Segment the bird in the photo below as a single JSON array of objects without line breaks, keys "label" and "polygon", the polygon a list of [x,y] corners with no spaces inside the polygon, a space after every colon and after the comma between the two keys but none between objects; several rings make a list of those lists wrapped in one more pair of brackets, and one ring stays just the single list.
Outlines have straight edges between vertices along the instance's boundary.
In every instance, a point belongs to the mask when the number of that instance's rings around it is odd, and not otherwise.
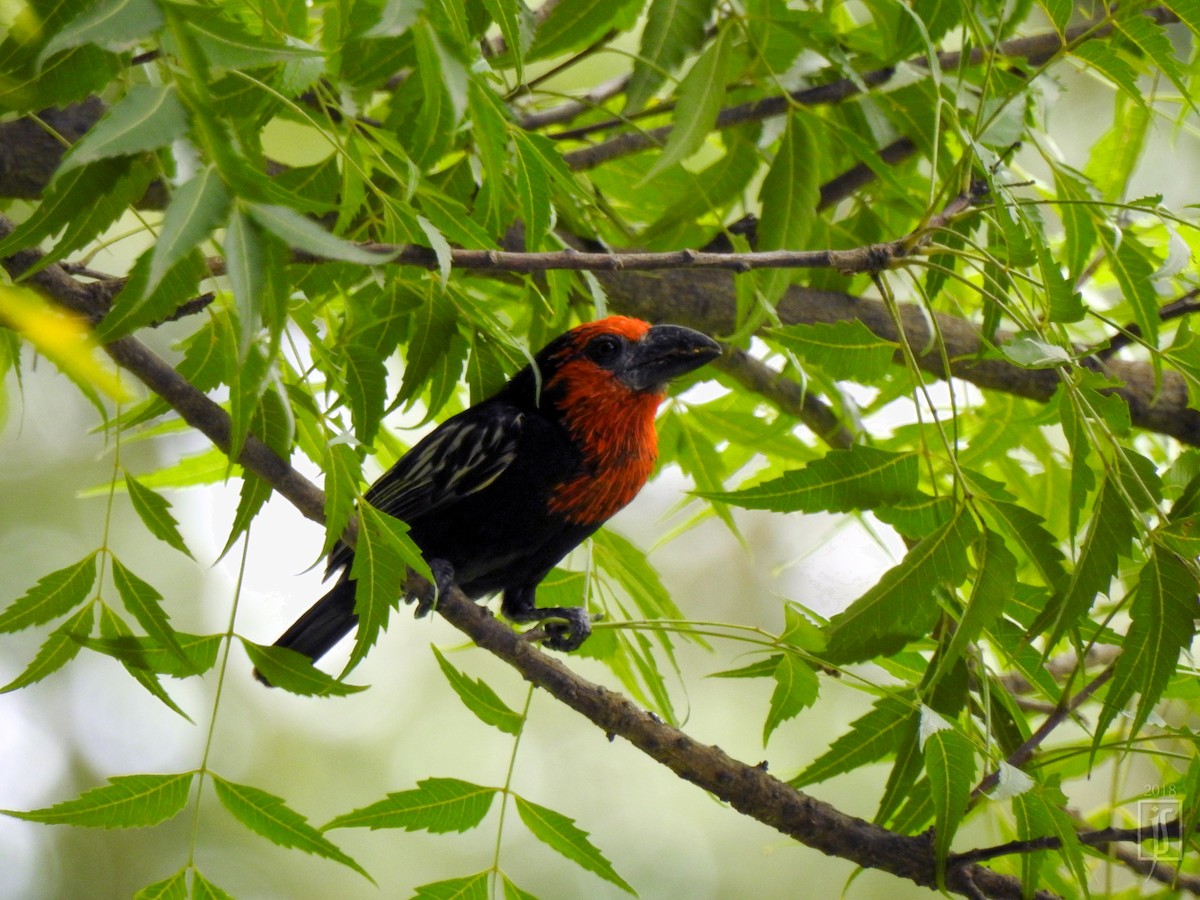
[{"label": "bird", "polygon": [[[536,607],[536,588],[551,569],[637,495],[653,470],[657,456],[656,413],[670,381],[697,369],[722,354],[718,342],[688,327],[614,315],[574,327],[551,341],[494,394],[445,420],[409,450],[363,494],[366,503],[403,521],[435,576],[438,592],[454,583],[473,601],[501,592],[501,613],[513,623],[541,622],[549,649],[575,651],[591,633],[591,619],[582,607]],[[325,578],[339,576],[333,586],[274,643],[316,661],[356,627],[355,581],[350,575],[355,550],[340,541],[329,554]],[[417,616],[428,612],[428,601],[418,604]]]}]

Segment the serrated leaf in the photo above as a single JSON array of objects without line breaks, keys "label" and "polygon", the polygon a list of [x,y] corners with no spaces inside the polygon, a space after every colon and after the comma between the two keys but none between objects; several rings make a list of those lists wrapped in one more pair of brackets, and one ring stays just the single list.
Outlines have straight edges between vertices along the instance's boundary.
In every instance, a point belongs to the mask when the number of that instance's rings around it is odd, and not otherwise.
[{"label": "serrated leaf", "polygon": [[215,665],[223,635],[200,635],[177,633],[179,644],[188,660],[188,666],[183,666],[175,655],[150,638],[128,635],[104,638],[83,637],[79,640],[86,647],[113,657],[128,666],[160,674],[182,678],[204,673]]},{"label": "serrated leaf", "polygon": [[524,55],[530,45],[533,36],[534,16],[522,0],[482,0],[485,9],[499,27],[509,54],[512,55],[517,83],[524,83]]},{"label": "serrated leaf", "polygon": [[145,886],[133,895],[133,900],[188,900],[189,895],[187,879],[188,867],[185,867],[166,879]]},{"label": "serrated leaf", "polygon": [[[1059,853],[1067,864],[1084,897],[1091,877],[1078,836],[1075,823],[1066,811],[1067,799],[1057,786],[1035,785],[1032,789],[1013,798],[1012,805],[1020,840],[1032,840],[1043,837],[1055,836],[1060,842]],[[1038,883],[1037,871],[1041,861],[1042,853],[1023,854],[1022,865],[1022,880],[1028,884]]]},{"label": "serrated leaf", "polygon": [[185,668],[191,666],[191,662],[179,643],[177,635],[161,605],[162,595],[150,585],[124,566],[117,558],[113,557],[113,581],[125,606],[154,640],[174,655]]},{"label": "serrated leaf", "polygon": [[96,577],[96,553],[94,552],[78,562],[41,577],[34,586],[0,613],[0,632],[14,632],[49,621],[71,611],[88,597]]},{"label": "serrated leaf", "polygon": [[966,552],[978,536],[978,528],[969,512],[962,507],[951,521],[914,546],[899,564],[885,572],[880,581],[846,609],[832,618],[826,631],[828,642],[824,656],[834,663],[849,663],[893,653],[909,641],[926,635],[937,619],[938,607],[935,591],[942,585],[956,586],[962,582],[970,568]]},{"label": "serrated leaf", "polygon": [[390,260],[390,255],[369,251],[332,234],[313,221],[292,209],[284,206],[260,203],[246,203],[245,210],[254,221],[291,247],[324,259],[330,259],[370,266],[382,265]]},{"label": "serrated leaf", "polygon": [[215,166],[209,166],[178,188],[165,213],[153,251],[147,281],[143,289],[143,296],[152,292],[171,268],[201,243],[227,214],[230,202],[230,196]]},{"label": "serrated leaf", "polygon": [[901,348],[897,343],[877,337],[861,320],[854,319],[830,323],[820,323],[767,329],[763,336],[780,344],[823,371],[833,380],[851,380],[868,383],[882,379],[892,366],[895,355]]},{"label": "serrated leaf", "polygon": [[1138,86],[1137,72],[1127,61],[1117,54],[1111,44],[1103,41],[1086,41],[1079,43],[1071,49],[1071,54],[1089,65],[1119,88],[1126,95],[1140,104],[1145,104],[1145,99]]},{"label": "serrated leaf", "polygon": [[940,884],[944,882],[946,860],[951,848],[953,837],[966,810],[975,778],[976,770],[973,748],[967,738],[950,727],[929,735],[923,746],[925,770],[929,780],[935,817],[934,844]]},{"label": "serrated leaf", "polygon": [[89,605],[82,608],[51,633],[43,643],[31,663],[15,678],[0,689],[0,694],[20,689],[39,681],[61,668],[78,654],[82,647],[79,638],[90,633],[94,620],[93,606]]},{"label": "serrated leaf", "polygon": [[386,402],[386,379],[387,373],[384,358],[373,348],[354,342],[345,346],[343,353],[345,363],[344,372],[345,400],[349,409],[356,440],[367,447],[373,444],[384,413]]},{"label": "serrated leaf", "polygon": [[176,5],[172,8],[182,21],[188,37],[203,54],[210,66],[216,69],[238,69],[247,70],[265,67],[275,63],[306,59],[319,56],[319,52],[294,39],[288,44],[278,43],[247,31],[243,25],[215,10],[196,5]]},{"label": "serrated leaf", "polygon": [[364,502],[359,505],[359,530],[351,576],[356,582],[355,612],[358,622],[355,644],[346,667],[347,672],[360,662],[386,625],[390,610],[400,602],[409,567],[431,581],[433,577],[417,546],[409,535],[409,527],[404,523]]},{"label": "serrated leaf", "polygon": [[962,657],[969,647],[1000,615],[1011,596],[1016,583],[1016,559],[1007,549],[1001,537],[988,530],[975,546],[976,560],[973,590],[952,638],[939,659],[934,682]]},{"label": "serrated leaf", "polygon": [[498,790],[451,778],[430,778],[419,782],[417,789],[388,794],[386,799],[335,818],[323,827],[321,831],[349,827],[364,827],[372,829],[401,828],[409,831],[424,830],[433,833],[463,832],[479,825],[489,809]]},{"label": "serrated leaf", "polygon": [[722,30],[695,62],[679,86],[672,127],[661,155],[643,178],[642,185],[646,184],[668,168],[688,158],[701,147],[713,129],[725,97],[725,87],[732,76],[734,29],[727,28]]},{"label": "serrated leaf", "polygon": [[350,684],[334,678],[316,667],[309,657],[287,648],[262,645],[242,639],[242,643],[247,655],[257,671],[273,686],[301,696],[343,696],[365,690],[367,686]]},{"label": "serrated leaf", "polygon": [[187,132],[188,124],[187,111],[171,85],[133,85],[64,157],[56,173],[56,179],[72,170],[103,159],[131,155],[165,147]]},{"label": "serrated leaf", "polygon": [[766,745],[772,732],[783,722],[796,716],[803,710],[814,703],[819,693],[819,680],[812,667],[793,653],[784,653],[780,659],[773,674],[776,682],[763,730],[763,744]]},{"label": "serrated leaf", "polygon": [[531,252],[539,250],[554,220],[555,211],[550,196],[550,180],[540,155],[535,152],[524,134],[515,131],[512,136],[515,153],[512,158],[515,174],[514,183],[525,229],[525,249]]},{"label": "serrated leaf", "polygon": [[799,789],[810,784],[818,783],[877,761],[896,751],[901,739],[916,714],[912,704],[899,697],[884,697],[877,701],[870,711],[851,723],[849,731],[832,742],[827,751],[788,783]]},{"label": "serrated leaf", "polygon": [[208,274],[204,256],[197,250],[188,253],[166,272],[155,289],[151,291],[145,290],[153,257],[153,250],[146,250],[135,263],[123,287],[113,300],[112,306],[95,330],[97,339],[106,343],[126,335],[143,326],[166,319],[177,311],[182,304],[196,296],[199,283]]},{"label": "serrated leaf", "polygon": [[333,549],[353,514],[362,476],[362,468],[355,449],[345,442],[328,442],[325,447],[324,461],[322,467],[324,474],[326,536],[322,554],[326,555]]},{"label": "serrated leaf", "polygon": [[191,900],[236,900],[233,896],[206,879],[198,869],[193,868],[191,892]]},{"label": "serrated leaf", "polygon": [[64,824],[85,827],[116,828],[146,827],[164,822],[178,814],[186,807],[194,772],[173,774],[142,774],[111,777],[108,785],[89,790],[78,797],[46,808],[28,811],[2,810],[3,814],[24,820],[50,824]]},{"label": "serrated leaf", "polygon": [[415,887],[414,900],[489,900],[488,884],[491,871],[485,871],[472,875],[430,883]]},{"label": "serrated leaf", "polygon": [[1057,344],[1051,343],[1030,332],[1023,332],[1004,342],[998,349],[1013,363],[1023,368],[1032,369],[1040,369],[1053,368],[1071,363],[1072,357],[1069,352]]},{"label": "serrated leaf", "polygon": [[253,832],[280,846],[294,848],[338,862],[352,869],[373,882],[368,873],[356,862],[325,837],[300,814],[287,806],[283,799],[257,788],[232,782],[212,774],[214,789],[222,804],[235,818]]},{"label": "serrated leaf", "polygon": [[524,717],[507,706],[489,685],[479,679],[472,680],[464,673],[452,666],[435,646],[431,646],[439,666],[455,692],[467,708],[475,714],[482,722],[493,726],[506,733],[515,735],[519,733],[524,723]]},{"label": "serrated leaf", "polygon": [[[801,250],[810,236],[820,195],[817,167],[813,163],[821,154],[804,112],[793,112],[788,119],[785,131],[773,161],[764,179],[759,195],[762,206],[758,234],[760,250]],[[792,276],[787,269],[779,269],[764,274],[760,283],[767,299],[772,302],[781,296]]]},{"label": "serrated leaf", "polygon": [[126,470],[124,478],[126,486],[133,508],[152,535],[188,556],[193,557],[184,541],[179,529],[177,520],[171,515],[169,502],[163,497],[141,483]]},{"label": "serrated leaf", "polygon": [[723,678],[750,678],[773,677],[782,656],[781,654],[773,654],[742,667],[712,673],[706,677]]},{"label": "serrated leaf", "polygon": [[115,2],[99,3],[72,20],[48,40],[36,58],[39,69],[46,59],[60,51],[87,44],[92,44],[114,51],[122,50],[161,27],[163,19],[160,9],[152,0],[115,0]]},{"label": "serrated leaf", "polygon": [[519,816],[533,835],[570,860],[631,894],[637,895],[633,888],[618,875],[612,865],[588,839],[588,833],[578,828],[573,820],[555,811],[516,796],[514,800]]},{"label": "serrated leaf", "polygon": [[705,37],[705,26],[712,13],[715,0],[651,0],[639,48],[626,92],[625,116],[641,109],[663,80],[664,74],[671,74],[688,55],[700,47]]},{"label": "serrated leaf", "polygon": [[522,889],[512,882],[507,876],[502,874],[502,880],[505,900],[539,900],[536,896]]},{"label": "serrated leaf", "polygon": [[380,7],[379,17],[373,26],[363,33],[363,37],[370,38],[395,37],[402,35],[416,22],[422,10],[423,2],[411,0],[386,0]]},{"label": "serrated leaf", "polygon": [[1125,708],[1135,693],[1140,694],[1131,729],[1135,735],[1146,720],[1174,672],[1181,651],[1190,646],[1195,629],[1198,583],[1193,571],[1183,559],[1168,550],[1156,548],[1140,572],[1130,609],[1131,624],[1115,667],[1095,733],[1096,744],[1101,741],[1109,724]]},{"label": "serrated leaf", "polygon": [[610,30],[630,27],[640,11],[643,0],[563,0],[550,7],[549,13],[539,25],[525,62],[557,56],[589,45]]},{"label": "serrated leaf", "polygon": [[911,497],[916,491],[920,461],[915,453],[898,453],[865,446],[857,446],[846,450],[833,450],[802,468],[794,470],[756,486],[726,493],[706,493],[701,496],[748,509],[766,509],[781,512],[847,511],[872,508]]}]

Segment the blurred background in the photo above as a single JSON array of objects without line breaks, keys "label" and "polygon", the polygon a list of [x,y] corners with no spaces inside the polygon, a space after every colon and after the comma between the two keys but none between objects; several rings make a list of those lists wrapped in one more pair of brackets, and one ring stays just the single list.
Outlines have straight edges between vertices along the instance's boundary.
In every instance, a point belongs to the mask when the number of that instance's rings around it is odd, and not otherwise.
[{"label": "blurred background", "polygon": [[[839,896],[898,899],[930,892],[807,849],[726,807],[544,696],[533,694],[527,726],[513,760],[513,740],[480,723],[454,696],[428,647],[435,644],[472,677],[485,679],[515,710],[523,708],[529,688],[515,674],[483,652],[463,648],[460,634],[436,617],[414,622],[402,611],[351,681],[373,685],[367,692],[336,699],[301,698],[258,686],[240,646],[234,644],[215,717],[218,673],[166,684],[190,723],[147,694],[112,660],[88,651],[41,683],[0,697],[0,809],[33,809],[73,797],[117,774],[190,771],[200,765],[212,722],[211,768],[225,777],[278,794],[316,825],[434,775],[501,786],[512,762],[512,788],[522,796],[571,816],[642,898],[799,898]],[[197,865],[211,881],[242,898],[407,897],[417,885],[486,870],[494,861],[522,888],[545,898],[625,896],[620,890],[561,858],[529,835],[509,808],[501,832],[498,800],[480,827],[461,835],[339,829],[328,836],[369,871],[379,886],[332,862],[281,849],[251,834],[219,807],[208,783],[198,804],[156,828],[121,831],[44,826],[0,816],[0,898],[122,898],[184,866],[194,834]],[[119,491],[107,513],[116,452],[95,411],[47,362],[29,359],[20,379],[8,379],[0,417],[0,607],[20,596],[41,576],[105,545],[162,593],[177,629],[201,633],[224,632],[232,614],[242,546],[218,562],[236,504],[237,483],[168,493],[195,561],[149,538]],[[779,631],[784,597],[829,616],[860,595],[903,551],[887,527],[850,518],[735,513],[745,544],[713,520],[660,547],[659,540],[683,519],[678,506],[689,484],[669,469],[609,526],[647,549],[674,599],[689,618]],[[682,644],[673,695],[688,734],[786,778],[797,773],[868,708],[869,699],[844,681],[824,679],[817,705],[781,726],[764,749],[761,731],[773,683],[705,677],[753,661],[738,642],[717,640],[711,653]],[[323,533],[286,503],[274,500],[252,529],[234,630],[256,641],[269,642],[322,592],[318,557]],[[1054,106],[1053,137],[1075,165],[1112,118],[1110,94],[1080,75],[1045,87]],[[1165,135],[1145,156],[1144,193],[1166,192],[1169,205],[1194,195],[1194,159]],[[889,768],[887,762],[810,789],[845,812],[871,819]],[[135,474],[149,473],[207,447],[197,436],[181,433],[119,446],[120,464]],[[50,627],[0,637],[0,684],[24,671]],[[288,162],[310,162],[320,150],[281,132],[269,155]],[[116,270],[141,247],[125,240],[97,256],[97,266]],[[962,848],[1006,840],[969,822],[955,844]],[[570,664],[584,676],[616,688],[616,678],[594,661],[576,658]],[[186,325],[151,336],[165,354]],[[1085,789],[1104,796],[1111,787],[1100,770]],[[898,423],[912,416],[903,402],[891,411]],[[323,664],[335,673],[344,654]],[[1086,811],[1087,795],[1071,799]]]}]

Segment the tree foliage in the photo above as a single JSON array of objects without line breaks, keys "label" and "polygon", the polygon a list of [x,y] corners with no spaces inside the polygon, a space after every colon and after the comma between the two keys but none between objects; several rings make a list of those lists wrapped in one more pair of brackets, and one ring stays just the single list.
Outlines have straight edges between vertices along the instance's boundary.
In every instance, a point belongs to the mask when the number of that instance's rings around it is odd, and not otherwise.
[{"label": "tree foliage", "polygon": [[[1172,139],[1195,155],[1198,4],[924,3],[803,4],[774,0],[551,0],[532,10],[521,0],[96,0],[0,5],[8,29],[0,50],[0,258],[0,368],[14,397],[36,355],[48,358],[89,400],[117,458],[108,490],[167,551],[192,555],[171,502],[174,492],[232,481],[241,490],[224,552],[248,538],[272,493],[325,526],[325,548],[356,529],[365,621],[348,669],[372,650],[411,568],[424,569],[403,525],[355,504],[366,482],[415,440],[393,413],[424,426],[490,394],[545,341],[578,320],[616,311],[705,328],[729,347],[704,389],[670,401],[660,421],[662,467],[676,466],[695,486],[676,540],[711,518],[728,526],[723,554],[741,553],[743,509],[780,518],[831,513],[901,537],[905,550],[860,597],[825,621],[803,596],[780,600],[781,631],[695,620],[638,545],[609,531],[541,587],[542,604],[590,602],[606,619],[581,653],[654,719],[549,662],[448,602],[445,615],[533,682],[735,808],[827,853],[965,896],[1073,895],[1148,876],[1162,893],[1199,886],[1193,834],[1200,809],[1193,664],[1200,485],[1200,355],[1188,316],[1196,311],[1195,218],[1171,173],[1148,162]],[[620,891],[636,891],[587,833],[587,810],[541,806],[513,781],[487,787],[440,772],[315,825],[281,797],[208,763],[189,773],[111,773],[110,782],[44,808],[6,813],[39,823],[118,829],[158,825],[194,804],[197,820],[174,873],[139,896],[228,896],[250,888],[201,875],[206,789],[249,831],[372,876],[332,840],[355,828],[456,832],[478,828],[498,801],[501,830],[519,827]],[[225,681],[258,666],[288,692],[353,697],[312,703],[370,703],[372,695],[240,633],[182,633],[154,571],[100,536],[58,571],[26,571],[24,594],[5,599],[0,630],[31,636],[10,692],[62,675],[84,652],[112,656],[149,693],[184,717],[174,678],[216,683],[215,728]],[[717,669],[765,709],[764,747],[827,692],[860,693],[868,705],[803,770],[767,775],[680,734],[679,685]],[[529,724],[504,690],[438,652],[434,663],[504,755]],[[436,883],[383,885],[423,896],[529,896],[497,851]],[[869,826],[798,791],[868,766],[888,771]],[[214,448],[157,471],[126,471],[119,448],[135,439],[166,440],[186,427],[206,436]],[[1103,809],[1075,809],[1069,790],[1099,768],[1117,773]],[[1082,99],[1104,113],[1084,137],[1057,131],[1056,108]],[[1013,844],[969,850],[958,831],[974,821],[988,834]],[[1169,800],[1169,821],[1140,821],[1138,800]],[[724,662],[695,672],[679,660],[689,646]],[[323,494],[296,472],[304,464],[323,472]]]}]

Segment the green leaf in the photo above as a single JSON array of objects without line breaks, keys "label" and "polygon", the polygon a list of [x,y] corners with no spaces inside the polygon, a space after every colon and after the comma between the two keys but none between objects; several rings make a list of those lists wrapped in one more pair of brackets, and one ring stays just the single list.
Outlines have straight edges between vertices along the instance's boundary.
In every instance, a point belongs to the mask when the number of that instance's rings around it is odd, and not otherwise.
[{"label": "green leaf", "polygon": [[1181,651],[1190,646],[1195,629],[1198,583],[1193,571],[1184,560],[1169,550],[1156,548],[1140,572],[1130,609],[1132,622],[1117,661],[1095,732],[1095,743],[1101,742],[1109,724],[1125,708],[1135,693],[1140,694],[1130,733],[1136,735],[1157,702],[1174,672]]},{"label": "green leaf", "polygon": [[78,562],[45,575],[32,587],[0,613],[0,632],[13,632],[47,622],[71,611],[88,597],[96,577],[96,553],[93,552]]},{"label": "green leaf", "polygon": [[900,347],[894,342],[879,338],[858,318],[831,323],[821,323],[766,329],[763,336],[794,352],[809,363],[818,367],[834,380],[852,380],[865,383],[877,382],[887,374]]},{"label": "green leaf", "polygon": [[978,536],[978,528],[969,512],[962,507],[950,521],[913,547],[899,564],[886,572],[877,584],[843,611],[832,618],[827,628],[828,644],[824,655],[832,662],[842,664],[893,653],[909,641],[927,635],[938,615],[936,592],[941,585],[956,586],[962,582],[970,568],[966,551]]},{"label": "green leaf", "polygon": [[515,170],[515,187],[525,229],[525,250],[532,252],[540,249],[551,225],[554,209],[550,194],[550,180],[541,156],[531,145],[530,137],[516,131],[512,135],[515,153],[511,159]]},{"label": "green leaf", "polygon": [[96,330],[97,340],[110,342],[146,325],[166,319],[178,311],[181,305],[196,297],[199,282],[208,275],[205,259],[196,249],[188,253],[167,271],[155,289],[151,291],[146,289],[154,252],[148,249],[136,262],[124,286],[114,299],[112,306]]},{"label": "green leaf", "polygon": [[215,166],[209,166],[179,187],[165,213],[154,248],[147,281],[143,289],[143,295],[149,294],[159,285],[166,273],[187,254],[201,243],[227,214],[230,202],[229,194]]},{"label": "green leaf", "polygon": [[171,515],[169,502],[159,494],[142,484],[125,470],[125,483],[133,508],[152,535],[188,556],[193,557],[179,531],[177,520]]},{"label": "green leaf", "polygon": [[713,129],[724,101],[726,85],[732,76],[734,32],[732,28],[724,28],[695,62],[679,86],[672,127],[661,155],[642,180],[643,186],[671,166],[688,158],[702,146]]},{"label": "green leaf", "polygon": [[84,646],[117,659],[127,666],[143,669],[147,671],[181,678],[199,674],[209,670],[215,665],[223,635],[200,635],[177,633],[178,641],[189,663],[183,666],[173,652],[168,650],[151,638],[132,635],[99,638],[87,637],[79,638]]},{"label": "green leaf", "polygon": [[419,782],[417,789],[388,794],[386,799],[337,817],[323,827],[322,831],[348,827],[364,827],[372,829],[402,828],[408,831],[421,830],[437,833],[462,832],[478,826],[488,811],[498,790],[451,778],[430,778]]},{"label": "green leaf", "polygon": [[334,678],[316,667],[309,657],[287,648],[263,645],[242,639],[242,643],[247,655],[257,671],[273,686],[301,696],[342,696],[366,690],[367,685],[354,685]]},{"label": "green leaf", "polygon": [[90,633],[94,620],[93,606],[89,605],[82,608],[51,633],[39,649],[34,659],[21,674],[0,689],[0,694],[20,689],[39,681],[61,668],[78,654],[82,647],[80,639]]},{"label": "green leaf", "polygon": [[563,0],[550,7],[549,13],[539,25],[532,44],[526,56],[526,62],[557,56],[588,46],[612,29],[622,30],[631,26],[642,8],[643,0]]},{"label": "green leaf", "polygon": [[925,739],[923,750],[925,770],[929,780],[935,815],[934,844],[938,870],[939,885],[944,887],[945,865],[955,833],[967,808],[976,773],[974,754],[970,741],[952,728],[946,727],[936,731]]},{"label": "green leaf", "polygon": [[394,37],[402,35],[416,22],[422,10],[423,3],[412,0],[383,0],[379,17],[372,27],[363,33],[364,37],[371,38]]},{"label": "green leaf", "polygon": [[450,664],[435,646],[431,646],[439,666],[455,692],[467,708],[486,724],[491,725],[508,734],[516,735],[520,732],[524,723],[524,717],[506,705],[489,685],[479,679],[473,681],[465,674]]},{"label": "green leaf", "polygon": [[781,512],[813,512],[822,511],[841,512],[872,508],[911,497],[915,494],[919,472],[919,459],[915,453],[899,453],[863,446],[858,446],[845,450],[833,450],[803,468],[790,471],[781,476],[756,486],[726,493],[708,493],[701,495],[710,499],[749,509],[766,509]]},{"label": "green leaf", "polygon": [[6,256],[17,250],[33,246],[56,234],[53,249],[23,273],[27,277],[89,243],[111,226],[144,192],[154,174],[150,166],[133,166],[128,158],[101,160],[91,165],[61,172],[42,193],[42,201],[28,218],[0,243],[0,253]]},{"label": "green leaf", "polygon": [[489,900],[488,884],[491,871],[485,871],[472,875],[430,883],[415,887],[414,900]]},{"label": "green leaf", "polygon": [[513,56],[517,83],[524,83],[524,55],[532,41],[534,19],[533,15],[522,0],[482,0],[485,9],[499,27],[509,53]]},{"label": "green leaf", "polygon": [[1053,647],[1061,636],[1081,617],[1085,615],[1100,594],[1106,593],[1117,570],[1119,556],[1127,554],[1137,531],[1135,517],[1127,503],[1117,479],[1110,477],[1105,479],[1096,498],[1091,524],[1065,592],[1055,596],[1030,627],[1029,634],[1036,634],[1052,627],[1050,640],[1046,644],[1047,650]]},{"label": "green leaf", "polygon": [[662,618],[671,619],[681,619],[685,617],[663,584],[660,577],[641,550],[627,539],[610,529],[602,529],[592,537],[596,565],[611,576],[628,592],[639,612],[648,619]]},{"label": "green leaf", "polygon": [[1029,369],[1047,369],[1069,364],[1072,360],[1071,354],[1060,345],[1043,340],[1034,333],[1023,331],[1003,343],[999,349],[1009,360],[1019,366]]},{"label": "green leaf", "polygon": [[324,259],[330,259],[370,266],[383,265],[391,259],[390,255],[375,252],[362,248],[327,231],[315,222],[290,208],[278,205],[258,203],[245,203],[245,209],[254,221],[291,247]]},{"label": "green leaf", "polygon": [[86,827],[115,828],[147,827],[169,820],[186,807],[194,772],[174,774],[142,774],[111,777],[108,785],[89,790],[75,799],[62,802],[46,808],[28,811],[2,810],[3,814],[24,820],[50,824],[62,824]]},{"label": "green leaf", "polygon": [[204,877],[198,869],[193,868],[192,877],[191,900],[236,900],[232,895],[213,884]]},{"label": "green leaf", "polygon": [[418,548],[408,533],[409,529],[405,523],[363,502],[359,506],[359,533],[350,576],[357,582],[355,607],[358,623],[355,644],[346,668],[347,672],[359,663],[377,639],[380,632],[386,625],[390,610],[400,602],[409,567],[432,582],[432,575]]},{"label": "green leaf", "polygon": [[1143,105],[1145,100],[1138,86],[1138,74],[1134,67],[1115,52],[1112,44],[1102,41],[1087,41],[1079,43],[1071,49],[1071,55],[1081,60],[1093,68],[1119,88],[1124,95]]},{"label": "green leaf", "polygon": [[937,670],[932,680],[936,682],[964,655],[968,648],[998,617],[1011,597],[1016,583],[1016,558],[1009,552],[1000,536],[987,530],[975,547],[976,561],[973,590],[949,644],[939,658]]},{"label": "green leaf", "polygon": [[536,896],[523,890],[511,881],[507,876],[502,874],[504,896],[505,900],[539,900]]},{"label": "green leaf", "polygon": [[347,442],[328,442],[325,447],[324,461],[322,467],[324,474],[326,536],[322,556],[328,555],[340,538],[353,513],[362,477],[362,468],[355,450]]},{"label": "green leaf", "polygon": [[[1066,811],[1068,801],[1057,785],[1045,786],[1035,784],[1033,788],[1012,798],[1013,811],[1017,826],[1018,837],[1022,840],[1033,840],[1044,837],[1056,837],[1060,844],[1059,853],[1067,864],[1079,887],[1082,896],[1086,896],[1090,877],[1089,868],[1079,841],[1075,823]],[[1043,854],[1023,854],[1022,863],[1022,880],[1028,884],[1038,883],[1037,870]]]},{"label": "green leaf", "polygon": [[639,49],[626,92],[625,116],[639,111],[662,82],[665,74],[670,74],[692,53],[702,45],[705,37],[705,26],[711,15],[716,0],[651,0]]},{"label": "green leaf", "polygon": [[133,895],[133,900],[189,900],[189,894],[187,878],[189,868],[185,866],[170,877],[143,887]]},{"label": "green leaf", "polygon": [[513,796],[519,816],[533,835],[567,858],[604,879],[630,893],[636,895],[636,891],[616,873],[611,864],[588,839],[588,834],[577,827],[573,820],[557,812],[533,803],[518,796]]},{"label": "green leaf", "polygon": [[[793,112],[788,118],[783,138],[758,194],[762,207],[758,233],[758,250],[801,250],[810,236],[820,195],[817,166],[813,163],[820,155],[818,143],[803,112]],[[788,269],[778,269],[764,274],[761,283],[763,293],[770,302],[780,298],[793,274]]]},{"label": "green leaf", "polygon": [[319,56],[319,52],[294,40],[286,44],[271,41],[250,32],[238,22],[223,15],[219,11],[192,4],[172,4],[172,12],[182,20],[187,36],[201,52],[213,69],[237,69],[246,70],[262,68],[276,63],[301,60]]},{"label": "green leaf", "polygon": [[776,684],[770,702],[769,710],[764,724],[763,744],[766,745],[772,732],[784,721],[793,718],[803,710],[814,703],[819,693],[819,681],[816,673],[810,665],[793,653],[782,654],[774,673]]},{"label": "green leaf", "polygon": [[52,37],[41,50],[37,58],[38,68],[49,57],[63,50],[88,44],[96,45],[112,51],[123,50],[163,26],[163,18],[158,5],[152,0],[116,0],[94,4],[92,8],[72,20]]},{"label": "green leaf", "polygon": [[171,85],[133,85],[64,157],[56,173],[56,180],[69,171],[103,159],[140,153],[166,146],[186,133],[188,126],[188,113]]},{"label": "green leaf", "polygon": [[123,565],[117,558],[113,557],[113,580],[125,606],[154,640],[174,655],[185,668],[191,666],[191,661],[179,643],[178,637],[161,605],[162,596],[149,584],[141,579]]},{"label": "green leaf", "polygon": [[222,804],[235,818],[250,830],[279,846],[294,848],[341,863],[372,881],[369,874],[356,862],[327,839],[300,814],[287,806],[283,799],[255,787],[234,783],[212,774],[214,789]]},{"label": "green leaf", "polygon": [[344,373],[345,399],[354,428],[355,439],[362,445],[369,446],[373,444],[385,410],[387,389],[386,382],[387,373],[385,359],[373,348],[352,341],[343,351],[345,364]]},{"label": "green leaf", "polygon": [[915,714],[912,703],[898,697],[882,697],[873,705],[872,709],[852,723],[849,731],[832,742],[827,751],[788,782],[794,787],[799,788],[824,781],[877,761],[896,751],[904,734]]}]

